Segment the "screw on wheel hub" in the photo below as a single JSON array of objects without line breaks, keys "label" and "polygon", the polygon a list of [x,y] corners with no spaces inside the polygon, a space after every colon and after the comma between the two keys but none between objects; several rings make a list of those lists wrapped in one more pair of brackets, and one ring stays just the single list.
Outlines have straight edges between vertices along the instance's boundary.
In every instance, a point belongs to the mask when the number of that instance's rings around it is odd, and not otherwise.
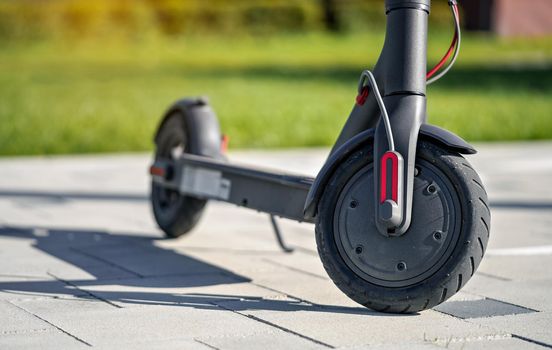
[{"label": "screw on wheel hub", "polygon": [[417,166],[419,170],[414,183],[412,224],[404,235],[397,237],[387,237],[379,233],[375,225],[374,190],[373,165],[365,167],[349,180],[339,197],[334,216],[334,235],[338,249],[346,264],[360,277],[374,284],[390,287],[402,287],[411,285],[426,279],[443,265],[457,241],[461,227],[459,211],[460,203],[453,186],[446,176],[437,168],[429,162],[421,160]]}]

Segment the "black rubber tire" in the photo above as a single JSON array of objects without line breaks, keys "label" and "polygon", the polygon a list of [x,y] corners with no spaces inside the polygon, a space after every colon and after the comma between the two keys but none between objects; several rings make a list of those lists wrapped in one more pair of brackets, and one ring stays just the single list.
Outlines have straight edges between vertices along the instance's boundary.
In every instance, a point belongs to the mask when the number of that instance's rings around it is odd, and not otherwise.
[{"label": "black rubber tire", "polygon": [[[199,221],[208,201],[189,196],[184,196],[175,191],[165,189],[152,181],[151,186],[151,202],[154,216],[158,225],[164,232],[168,238],[176,238],[188,233],[194,228]],[[175,112],[163,123],[159,131],[156,144],[155,158],[159,159],[171,157],[171,150],[181,145],[183,153],[189,148],[187,142],[187,130],[182,114]]]},{"label": "black rubber tire", "polygon": [[355,273],[346,263],[338,250],[333,230],[334,213],[339,196],[346,183],[359,171],[373,162],[373,149],[371,143],[355,152],[338,167],[326,187],[318,207],[317,222],[315,226],[318,251],[324,267],[336,286],[354,301],[376,311],[392,313],[412,313],[431,308],[443,302],[460,290],[474,274],[484,254],[489,237],[490,221],[490,213],[486,192],[478,175],[464,157],[425,140],[420,140],[418,144],[417,157],[430,162],[446,175],[456,189],[461,208],[461,226],[458,240],[445,262],[437,271],[425,279],[414,284],[403,287],[385,287],[368,282]]}]

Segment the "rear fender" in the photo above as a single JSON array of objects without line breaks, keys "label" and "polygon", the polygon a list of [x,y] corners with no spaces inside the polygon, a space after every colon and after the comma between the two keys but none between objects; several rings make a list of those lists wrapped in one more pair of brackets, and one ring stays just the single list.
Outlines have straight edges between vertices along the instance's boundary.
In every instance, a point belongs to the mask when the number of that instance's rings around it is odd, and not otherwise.
[{"label": "rear fender", "polygon": [[206,98],[185,98],[174,103],[164,115],[155,135],[154,142],[158,144],[159,131],[170,116],[176,113],[182,116],[184,124],[186,127],[186,135],[189,141],[188,145],[189,149],[188,152],[196,155],[200,155],[220,159],[225,158],[221,153],[221,135],[219,123],[213,109],[210,107]]}]

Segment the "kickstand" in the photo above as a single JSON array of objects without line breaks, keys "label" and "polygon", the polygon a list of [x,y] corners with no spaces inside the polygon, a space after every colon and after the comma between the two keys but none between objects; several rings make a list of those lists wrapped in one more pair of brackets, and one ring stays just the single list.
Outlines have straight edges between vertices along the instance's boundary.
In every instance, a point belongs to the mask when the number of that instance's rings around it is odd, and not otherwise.
[{"label": "kickstand", "polygon": [[269,215],[272,226],[278,243],[280,247],[284,252],[289,253],[293,253],[294,249],[289,247],[284,243],[280,228],[278,224],[274,215]]}]

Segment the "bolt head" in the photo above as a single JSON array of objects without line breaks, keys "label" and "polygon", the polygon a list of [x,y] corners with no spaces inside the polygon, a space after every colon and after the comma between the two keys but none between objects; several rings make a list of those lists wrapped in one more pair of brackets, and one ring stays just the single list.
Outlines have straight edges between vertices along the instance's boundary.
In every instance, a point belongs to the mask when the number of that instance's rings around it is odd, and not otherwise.
[{"label": "bolt head", "polygon": [[432,194],[436,193],[437,192],[437,188],[434,184],[430,184],[426,189],[427,193]]},{"label": "bolt head", "polygon": [[397,264],[397,270],[399,271],[403,271],[407,269],[406,263],[402,261]]}]

